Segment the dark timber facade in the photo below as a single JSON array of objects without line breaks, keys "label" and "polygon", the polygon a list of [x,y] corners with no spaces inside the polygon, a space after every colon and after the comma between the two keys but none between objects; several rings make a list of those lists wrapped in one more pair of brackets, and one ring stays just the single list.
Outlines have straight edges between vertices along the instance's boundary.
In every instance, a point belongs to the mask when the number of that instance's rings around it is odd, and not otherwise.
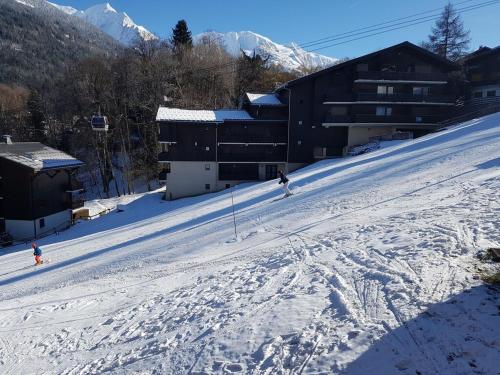
[{"label": "dark timber facade", "polygon": [[160,180],[166,183],[166,199],[172,199],[225,189],[243,181],[265,180],[275,178],[279,169],[284,169],[287,165],[287,140],[288,134],[287,107],[279,102],[257,104],[246,101],[239,111],[187,111],[164,108],[160,108],[158,115],[160,151],[159,158],[161,171]]},{"label": "dark timber facade", "polygon": [[420,136],[435,130],[439,122],[453,115],[460,86],[451,78],[453,72],[459,69],[455,64],[408,42],[404,42],[386,49],[348,61],[287,83],[271,94],[246,94],[239,112],[221,111],[188,111],[169,108],[160,108],[157,119],[159,124],[161,152],[158,157],[162,167],[161,179],[166,182],[167,199],[221,190],[238,182],[275,178],[277,169],[293,170],[319,159],[344,156],[353,146],[366,144],[375,138],[399,136],[403,132],[409,136]]},{"label": "dark timber facade", "polygon": [[19,143],[9,144],[1,143],[0,148],[0,233],[7,232],[16,240],[27,240],[67,228],[71,223],[72,209],[83,205],[83,201],[77,197],[81,187],[73,177],[74,172],[82,163],[66,154],[47,147],[39,143]]},{"label": "dark timber facade", "polygon": [[469,109],[475,109],[486,106],[500,104],[500,47],[492,48],[482,47],[466,57],[463,61],[464,66],[467,77],[469,83],[468,98],[467,102]]},{"label": "dark timber facade", "polygon": [[423,135],[435,129],[438,122],[447,118],[453,113],[458,92],[456,83],[450,78],[450,73],[458,69],[453,63],[408,42],[400,44],[332,67],[290,82],[278,90],[280,97],[290,105],[290,133],[289,162],[311,162],[320,158],[342,156],[352,146],[368,143],[371,138],[394,133],[400,131],[409,132],[415,136]]}]

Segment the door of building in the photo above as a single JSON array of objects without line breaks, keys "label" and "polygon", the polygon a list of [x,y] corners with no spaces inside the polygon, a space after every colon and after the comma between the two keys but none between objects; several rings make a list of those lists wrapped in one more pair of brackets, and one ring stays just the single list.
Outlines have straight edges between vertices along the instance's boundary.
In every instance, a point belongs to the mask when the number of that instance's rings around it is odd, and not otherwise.
[{"label": "door of building", "polygon": [[266,165],[266,169],[265,178],[267,180],[269,180],[277,178],[277,165]]}]

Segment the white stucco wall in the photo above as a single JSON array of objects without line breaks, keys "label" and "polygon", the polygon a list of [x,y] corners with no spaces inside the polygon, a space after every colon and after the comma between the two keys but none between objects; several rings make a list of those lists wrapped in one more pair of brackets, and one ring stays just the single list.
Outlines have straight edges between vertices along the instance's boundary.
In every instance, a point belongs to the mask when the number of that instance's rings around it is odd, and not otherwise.
[{"label": "white stucco wall", "polygon": [[[167,176],[165,195],[167,200],[199,195],[207,193],[220,191],[226,189],[228,184],[230,187],[248,181],[234,180],[218,180],[218,167],[216,162],[174,162],[170,162],[170,172]],[[303,166],[303,164],[289,164],[287,169],[285,163],[259,163],[259,176],[260,180],[265,180],[265,165],[277,165],[277,170],[281,169],[289,173]],[[205,187],[205,184],[210,184],[210,188],[208,191]],[[210,170],[205,169],[206,164],[210,164]]]},{"label": "white stucco wall", "polygon": [[71,225],[72,215],[72,210],[67,210],[45,217],[44,216],[45,221],[45,225],[42,229],[40,226],[40,218],[36,220],[37,230],[37,236],[40,236],[46,233],[51,233],[55,231],[59,231],[63,230],[67,228]]},{"label": "white stucco wall", "polygon": [[[199,195],[206,193],[218,191],[217,180],[217,166],[215,162],[188,162],[174,161],[170,163],[170,172],[167,176],[166,187],[166,199],[175,199],[183,197]],[[210,190],[205,188],[205,184],[210,184]],[[206,170],[206,165],[210,165],[210,170]]]},{"label": "white stucco wall", "polygon": [[71,224],[71,210],[66,210],[43,218],[45,221],[45,225],[42,229],[40,226],[40,217],[34,221],[28,220],[5,220],[6,231],[12,235],[15,240],[27,240],[35,238],[35,224],[36,226],[36,238],[45,235],[43,234],[51,233],[68,228]]},{"label": "white stucco wall", "polygon": [[34,225],[33,221],[9,220],[5,219],[5,225],[6,231],[16,240],[26,240],[34,237]]}]

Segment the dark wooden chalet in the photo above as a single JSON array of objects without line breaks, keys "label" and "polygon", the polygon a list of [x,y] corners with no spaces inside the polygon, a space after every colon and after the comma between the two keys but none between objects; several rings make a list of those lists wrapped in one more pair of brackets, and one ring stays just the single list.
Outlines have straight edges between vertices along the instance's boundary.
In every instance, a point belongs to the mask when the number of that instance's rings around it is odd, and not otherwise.
[{"label": "dark wooden chalet", "polygon": [[73,177],[75,170],[83,163],[67,154],[39,143],[0,143],[0,233],[7,232],[16,240],[29,240],[54,231],[62,230],[71,224],[72,209],[83,206],[83,201],[78,197],[82,187]]},{"label": "dark wooden chalet", "polygon": [[276,91],[281,101],[289,105],[289,162],[308,163],[320,158],[342,156],[349,147],[369,142],[370,138],[399,131],[411,132],[415,136],[423,135],[435,129],[438,122],[449,117],[453,112],[458,93],[450,74],[459,68],[452,62],[408,42],[399,44],[337,65],[287,83]]},{"label": "dark wooden chalet", "polygon": [[158,117],[161,152],[158,157],[162,166],[161,179],[166,182],[167,199],[220,190],[236,182],[275,178],[277,169],[283,168],[290,171],[319,159],[344,156],[352,147],[369,143],[375,138],[400,138],[403,133],[409,137],[423,135],[436,129],[439,122],[448,118],[454,114],[460,87],[452,77],[458,66],[443,58],[408,42],[394,46],[345,62],[287,83],[273,93],[261,94],[246,94],[238,111],[193,111],[170,108],[159,108]]},{"label": "dark wooden chalet", "polygon": [[278,169],[286,167],[287,157],[287,107],[277,100],[274,94],[248,94],[240,110],[197,111],[161,107],[158,112],[159,136],[160,148],[159,159],[161,171],[160,180],[166,183],[167,199],[175,198],[220,190],[242,181],[262,180],[276,178]]},{"label": "dark wooden chalet", "polygon": [[472,53],[462,60],[469,84],[468,97],[468,104],[470,108],[482,107],[491,105],[500,104],[500,47],[492,48],[486,47],[482,47]]}]

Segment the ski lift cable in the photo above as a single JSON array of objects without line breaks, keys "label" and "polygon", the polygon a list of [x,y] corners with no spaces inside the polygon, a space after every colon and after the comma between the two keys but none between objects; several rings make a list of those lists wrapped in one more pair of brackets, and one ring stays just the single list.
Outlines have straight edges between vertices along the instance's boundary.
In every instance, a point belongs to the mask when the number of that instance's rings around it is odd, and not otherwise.
[{"label": "ski lift cable", "polygon": [[[350,39],[340,42],[308,50],[305,52],[313,52],[327,48],[359,40],[389,32],[409,27],[428,22],[436,20],[440,18],[440,14],[435,14],[425,17],[415,18],[399,23],[397,27],[393,27],[397,25],[395,24],[388,25],[379,28],[368,30],[361,34],[369,33],[369,34]],[[500,0],[491,0],[480,3],[474,4],[464,7],[456,9],[456,13],[460,14],[468,12],[489,6],[499,4]],[[190,70],[185,73],[188,73],[210,71],[216,71],[225,70],[226,68],[235,67],[238,62],[230,62],[228,63],[194,70]],[[345,33],[346,35],[339,39],[344,39],[360,34],[351,34]],[[401,19],[409,18],[409,16]],[[375,32],[377,30],[381,31]],[[228,72],[232,73],[233,71]]]}]

